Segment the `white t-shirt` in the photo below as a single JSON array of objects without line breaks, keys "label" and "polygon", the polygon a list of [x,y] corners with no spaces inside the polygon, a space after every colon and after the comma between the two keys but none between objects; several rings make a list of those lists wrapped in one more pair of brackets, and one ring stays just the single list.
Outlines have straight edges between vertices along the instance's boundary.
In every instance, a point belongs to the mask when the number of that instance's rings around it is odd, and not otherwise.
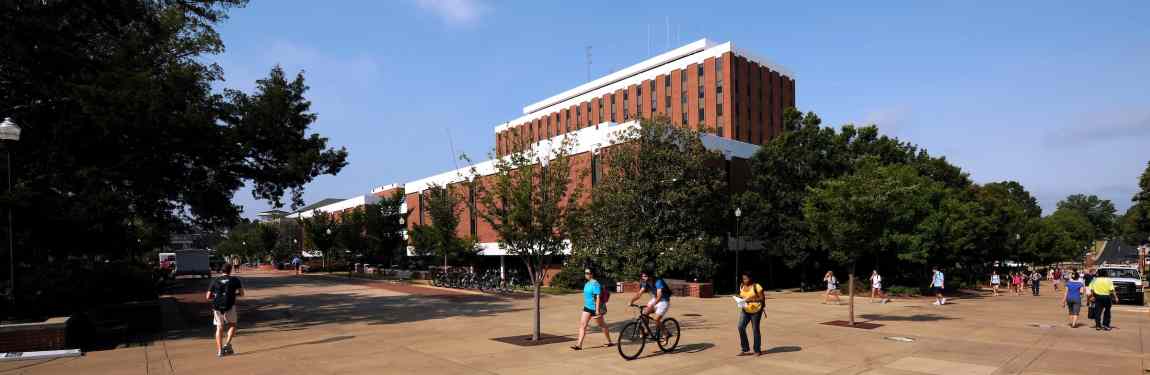
[{"label": "white t-shirt", "polygon": [[871,276],[872,287],[875,288],[881,288],[881,281],[882,279],[880,275],[875,274]]}]

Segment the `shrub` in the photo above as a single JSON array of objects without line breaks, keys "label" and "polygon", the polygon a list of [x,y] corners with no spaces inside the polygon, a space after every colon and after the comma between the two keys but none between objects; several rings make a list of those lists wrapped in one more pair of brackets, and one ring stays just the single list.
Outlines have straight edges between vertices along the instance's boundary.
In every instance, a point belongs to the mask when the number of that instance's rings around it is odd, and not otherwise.
[{"label": "shrub", "polygon": [[575,262],[569,262],[551,279],[551,287],[566,289],[581,289],[584,283],[583,268],[576,265]]},{"label": "shrub", "polygon": [[913,287],[899,286],[891,286],[888,291],[888,295],[895,296],[913,297],[917,296],[921,296],[921,291],[917,288]]}]

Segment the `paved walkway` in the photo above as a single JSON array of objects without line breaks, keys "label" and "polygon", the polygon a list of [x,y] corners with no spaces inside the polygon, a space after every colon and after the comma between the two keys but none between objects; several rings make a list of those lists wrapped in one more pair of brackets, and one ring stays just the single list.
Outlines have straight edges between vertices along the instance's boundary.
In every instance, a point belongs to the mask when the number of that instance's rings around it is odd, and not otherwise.
[{"label": "paved walkway", "polygon": [[[819,323],[846,318],[847,306],[820,305],[820,294],[771,294],[764,326],[766,357],[737,357],[736,312],[730,299],[675,299],[670,313],[683,323],[682,339],[677,353],[661,354],[650,348],[638,361],[623,361],[613,348],[601,348],[602,334],[590,332],[586,350],[575,353],[567,343],[522,348],[490,339],[531,332],[531,299],[482,296],[417,286],[347,280],[331,277],[276,274],[243,274],[249,294],[240,304],[241,333],[234,342],[238,355],[216,359],[206,305],[202,300],[204,282],[191,281],[168,309],[171,330],[166,338],[146,346],[91,352],[80,358],[0,363],[0,373],[57,374],[328,374],[341,373],[390,374],[739,374],[762,373],[785,374],[1142,374],[1147,367],[1148,311],[1138,307],[1122,307],[1114,312],[1115,331],[1100,332],[1087,328],[1071,329],[1064,324],[1065,315],[1052,292],[1040,297],[979,297],[958,299],[943,307],[930,306],[930,300],[897,300],[885,305],[867,303],[861,298],[857,307],[858,319],[884,325],[872,330],[828,326]],[[544,297],[543,331],[558,335],[574,335],[581,302],[578,295]],[[631,316],[625,305],[629,296],[615,294],[610,304],[608,318],[616,332]],[[886,339],[895,335],[913,338],[913,343]]]}]

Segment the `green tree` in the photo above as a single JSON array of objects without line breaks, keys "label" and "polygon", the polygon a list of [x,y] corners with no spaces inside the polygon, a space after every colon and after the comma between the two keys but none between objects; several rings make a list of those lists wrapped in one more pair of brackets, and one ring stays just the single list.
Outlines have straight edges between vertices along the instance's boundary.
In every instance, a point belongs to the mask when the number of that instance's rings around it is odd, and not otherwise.
[{"label": "green tree", "polygon": [[853,174],[825,181],[811,190],[803,208],[804,215],[812,230],[832,260],[848,266],[850,298],[850,323],[854,325],[854,284],[855,264],[863,257],[873,257],[892,252],[904,260],[921,263],[929,259],[930,243],[925,243],[917,233],[921,223],[929,217],[943,195],[943,185],[920,175],[912,166],[899,164],[882,166],[876,157],[868,157]]},{"label": "green tree", "polygon": [[277,67],[248,94],[229,89],[220,94],[214,89],[222,84],[223,70],[209,61],[225,47],[214,26],[226,18],[229,9],[247,4],[241,0],[155,0],[151,1],[20,1],[0,7],[0,46],[0,117],[11,117],[24,128],[21,141],[12,145],[12,153],[21,159],[15,185],[3,201],[16,205],[18,246],[27,263],[99,254],[114,257],[129,256],[139,228],[148,228],[157,243],[189,224],[210,228],[229,228],[239,221],[239,208],[231,202],[236,190],[249,183],[254,196],[278,206],[285,201],[298,206],[303,187],[319,174],[337,174],[346,163],[346,150],[328,148],[326,139],[309,129],[316,116],[310,112],[301,75],[288,82]]},{"label": "green tree", "polygon": [[358,262],[363,256],[368,245],[366,234],[365,211],[367,206],[363,206],[341,212],[337,223],[335,232],[336,242],[336,249],[331,254],[337,259],[348,266],[349,276],[352,272],[353,268],[350,263]]},{"label": "green tree", "polygon": [[1146,241],[1150,240],[1150,214],[1144,206],[1139,204],[1135,204],[1128,208],[1126,212],[1120,219],[1119,226],[1120,239],[1126,244],[1139,245]]},{"label": "green tree", "polygon": [[1068,208],[1060,208],[1051,215],[1034,222],[1028,234],[1024,235],[1024,245],[1028,262],[1041,265],[1064,261],[1080,260],[1090,245],[1096,237],[1095,227],[1086,216],[1076,209]]},{"label": "green tree", "polygon": [[[540,288],[553,258],[567,251],[571,229],[578,220],[578,203],[584,188],[574,176],[571,153],[575,145],[574,138],[565,137],[557,144],[549,140],[532,145],[525,138],[513,137],[513,150],[523,150],[501,157],[492,156],[495,172],[471,182],[478,198],[478,215],[490,225],[499,238],[499,246],[509,254],[524,260],[533,289],[534,309],[532,339],[539,340],[541,303]],[[471,176],[481,176],[476,166],[471,169]]]},{"label": "green tree", "polygon": [[426,200],[426,205],[431,223],[413,226],[411,241],[416,253],[422,256],[434,255],[442,259],[445,269],[450,260],[466,260],[475,255],[478,251],[475,238],[462,238],[457,233],[460,221],[463,200],[448,187],[444,187],[436,184],[431,184],[422,194]]},{"label": "green tree", "polygon": [[1037,201],[1021,184],[1015,181],[992,182],[973,188],[974,198],[981,206],[981,214],[989,220],[990,226],[989,231],[980,246],[985,250],[986,260],[998,261],[1003,263],[1008,260],[1020,261],[1025,252],[1020,238],[1032,228],[1032,222],[1041,218],[1041,209],[1038,205]]},{"label": "green tree", "polygon": [[277,261],[274,257],[275,249],[278,245],[281,238],[281,234],[278,227],[272,224],[259,223],[257,233],[259,237],[259,246],[258,251],[261,258],[273,262]]},{"label": "green tree", "polygon": [[394,264],[403,257],[405,241],[403,235],[405,228],[406,214],[401,210],[404,199],[404,193],[402,189],[390,196],[382,197],[379,202],[366,206],[364,213],[365,236],[368,252],[365,256],[371,260],[380,262],[386,266]]},{"label": "green tree", "polygon": [[698,132],[672,125],[666,118],[642,120],[640,125],[626,130],[611,141],[614,145],[598,153],[596,184],[591,191],[591,201],[583,211],[578,228],[572,234],[573,253],[576,259],[588,259],[608,275],[621,279],[634,279],[644,268],[651,267],[659,274],[706,280],[712,276],[714,268],[713,260],[720,247],[730,211],[727,207],[728,197],[723,169],[715,167],[725,162],[722,153],[705,149]]},{"label": "green tree", "polygon": [[1116,209],[1111,201],[1100,198],[1094,195],[1074,194],[1057,203],[1058,210],[1066,209],[1076,211],[1089,220],[1089,221],[1094,228],[1093,232],[1098,239],[1110,238],[1115,234],[1116,222],[1117,220]]},{"label": "green tree", "polygon": [[306,235],[307,243],[312,249],[321,253],[323,270],[328,272],[328,258],[336,248],[336,236],[338,229],[337,224],[331,214],[318,210],[314,210],[311,216],[303,221]]},{"label": "green tree", "polygon": [[1148,162],[1147,167],[1140,177],[1139,182],[1139,190],[1132,199],[1133,205],[1127,211],[1122,224],[1124,236],[1130,244],[1139,244],[1150,239],[1150,162]]},{"label": "green tree", "polygon": [[951,185],[969,184],[966,175],[942,159],[932,157],[908,143],[880,134],[875,126],[856,127],[852,125],[845,125],[839,130],[821,125],[821,119],[814,113],[804,114],[790,107],[784,114],[785,132],[761,147],[750,160],[750,176],[746,191],[735,198],[735,203],[743,209],[743,228],[763,244],[766,256],[780,256],[789,267],[801,267],[802,280],[806,280],[807,270],[811,264],[827,259],[820,240],[813,234],[803,212],[803,206],[810,193],[810,188],[818,186],[822,182],[852,173],[860,160],[869,159],[882,165],[899,164],[912,164],[924,175],[935,176]]}]

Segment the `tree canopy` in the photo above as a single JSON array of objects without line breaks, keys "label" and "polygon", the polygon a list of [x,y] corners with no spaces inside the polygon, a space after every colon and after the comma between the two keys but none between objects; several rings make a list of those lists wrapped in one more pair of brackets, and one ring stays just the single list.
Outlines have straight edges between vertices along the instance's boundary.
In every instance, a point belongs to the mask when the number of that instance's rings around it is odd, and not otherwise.
[{"label": "tree canopy", "polygon": [[1093,227],[1093,233],[1096,239],[1103,239],[1112,237],[1116,231],[1117,212],[1112,202],[1108,200],[1100,198],[1094,195],[1074,194],[1057,203],[1058,210],[1069,210],[1074,211],[1086,218]]},{"label": "tree canopy", "polygon": [[213,88],[223,83],[224,71],[204,57],[224,51],[224,45],[214,27],[227,18],[227,11],[246,4],[241,0],[97,1],[21,1],[0,7],[0,43],[6,47],[0,57],[0,117],[10,117],[24,129],[21,140],[12,145],[15,185],[4,201],[15,206],[20,245],[34,256],[98,254],[121,256],[137,239],[152,235],[159,242],[181,226],[228,227],[238,223],[240,208],[231,202],[237,189],[249,183],[255,197],[278,205],[300,206],[303,187],[319,174],[337,174],[346,164],[347,151],[328,148],[326,139],[308,129],[317,118],[305,96],[307,86],[301,73],[290,80],[278,66],[249,93]]},{"label": "tree canopy", "polygon": [[721,248],[730,212],[722,153],[705,149],[698,132],[673,125],[664,118],[641,121],[640,126],[630,128],[612,139],[612,146],[601,149],[592,164],[598,176],[591,192],[591,200],[580,216],[578,229],[573,234],[575,257],[590,260],[606,274],[619,279],[636,279],[641,270],[650,269],[658,274],[687,278],[709,279],[714,271],[716,255]]}]

